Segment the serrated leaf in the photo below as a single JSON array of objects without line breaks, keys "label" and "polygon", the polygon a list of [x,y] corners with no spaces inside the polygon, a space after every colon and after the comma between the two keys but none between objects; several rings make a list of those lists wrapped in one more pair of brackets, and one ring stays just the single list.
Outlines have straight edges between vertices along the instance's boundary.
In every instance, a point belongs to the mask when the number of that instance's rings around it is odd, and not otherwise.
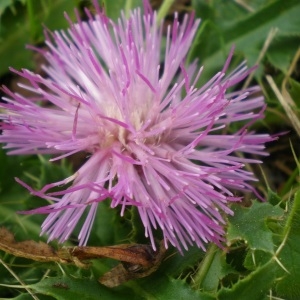
[{"label": "serrated leaf", "polygon": [[[266,285],[272,290],[275,286],[276,294],[273,290],[273,295],[281,299],[300,299],[300,191],[295,196],[288,216],[281,234],[276,231],[274,234],[274,244],[276,244],[276,250],[274,254],[259,250],[249,251],[246,257],[244,266],[251,270],[255,270],[244,279],[248,281],[247,287],[241,285],[241,289],[252,286],[256,289],[262,289],[263,287],[258,286],[261,282],[266,280],[266,278],[255,275],[260,269],[264,269],[268,266],[273,270],[264,270],[274,277],[272,287],[266,281]],[[226,294],[235,299],[235,294],[226,290]],[[256,299],[253,294],[249,291],[250,298],[240,298],[243,299]],[[240,284],[239,281],[236,286]]]},{"label": "serrated leaf", "polygon": [[278,258],[282,265],[287,269],[289,273],[282,271],[281,276],[276,285],[276,290],[279,296],[288,299],[300,299],[300,191],[295,194],[293,205],[285,226],[283,236],[283,241],[284,245],[280,253]]},{"label": "serrated leaf", "polygon": [[244,261],[244,267],[249,270],[253,271],[259,266],[261,266],[267,263],[271,260],[273,256],[271,253],[260,250],[249,250]]},{"label": "serrated leaf", "polygon": [[223,288],[219,291],[217,300],[231,300],[235,299],[250,300],[262,300],[270,289],[276,276],[276,271],[277,267],[273,260],[258,268],[253,272],[245,278],[241,280],[234,284],[232,288]]},{"label": "serrated leaf", "polygon": [[235,271],[231,266],[227,264],[225,252],[224,253],[221,249],[217,249],[214,256],[213,260],[208,271],[207,272],[205,277],[200,286],[204,291],[215,292],[216,292],[220,284],[220,282],[224,276],[228,275],[230,273],[235,273]]},{"label": "serrated leaf", "polygon": [[266,219],[272,217],[279,217],[283,215],[283,209],[277,206],[272,206],[271,204],[254,201],[251,207],[247,208],[240,205],[233,205],[232,208],[234,212],[234,216],[228,217],[229,223],[227,235],[228,242],[240,239],[245,240],[248,244],[251,249],[258,249],[273,253],[274,249],[271,230],[267,227],[266,223]]},{"label": "serrated leaf", "polygon": [[280,196],[272,190],[269,187],[267,191],[268,192],[267,197],[267,201],[274,206],[278,205],[282,200]]},{"label": "serrated leaf", "polygon": [[142,294],[141,295],[146,299],[157,300],[161,299],[166,300],[170,299],[186,300],[184,299],[193,300],[214,300],[215,298],[211,295],[200,292],[193,289],[187,284],[182,280],[172,278],[165,276],[155,276],[155,273],[153,276],[143,279],[139,285],[139,290]]},{"label": "serrated leaf", "polygon": [[138,299],[129,289],[125,288],[118,290],[110,289],[102,285],[93,279],[85,278],[73,278],[66,276],[61,277],[56,277],[46,278],[35,284],[29,286],[32,290],[38,293],[51,296],[58,300],[75,300],[73,299],[88,300],[108,299],[116,300],[120,299],[124,300],[129,299],[129,300]]},{"label": "serrated leaf", "polygon": [[176,249],[172,248],[169,250],[166,256],[167,258],[162,264],[160,267],[161,271],[168,275],[172,275],[173,277],[177,277],[181,275],[185,270],[189,268],[193,268],[194,265],[200,263],[198,262],[204,258],[205,252],[197,247],[193,246],[183,253],[183,255],[179,253]]}]

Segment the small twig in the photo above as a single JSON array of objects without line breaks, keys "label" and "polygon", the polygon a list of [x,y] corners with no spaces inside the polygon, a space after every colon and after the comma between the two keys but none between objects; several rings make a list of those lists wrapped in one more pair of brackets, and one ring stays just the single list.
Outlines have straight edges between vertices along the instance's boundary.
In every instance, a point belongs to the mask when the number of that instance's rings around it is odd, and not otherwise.
[{"label": "small twig", "polygon": [[165,18],[174,2],[176,1],[174,0],[166,0],[162,2],[162,4],[159,9],[157,16],[157,22],[159,22],[163,19]]},{"label": "small twig", "polygon": [[286,269],[286,268],[280,261],[278,258],[278,256],[285,245],[289,234],[289,230],[288,230],[282,242],[276,251],[273,257],[273,258],[282,269],[289,274],[291,273]]},{"label": "small twig", "polygon": [[[259,55],[255,63],[255,65],[258,65],[261,61],[265,55],[266,52],[270,45],[272,41],[276,35],[278,31],[278,28],[271,28],[263,46],[262,50],[261,50]],[[254,76],[254,73],[251,73],[248,77],[243,86],[243,88],[247,88],[249,85]]]},{"label": "small twig", "polygon": [[246,3],[241,0],[235,0],[236,3],[248,11],[252,13],[253,12],[255,11],[253,8]]},{"label": "small twig", "polygon": [[39,300],[39,298],[35,296],[31,290],[31,289],[28,288],[25,284],[17,275],[12,269],[10,269],[8,265],[0,258],[0,260],[1,264],[5,267],[14,278],[21,284],[22,288],[23,288],[31,295],[33,299],[38,300]]},{"label": "small twig", "polygon": [[266,75],[266,78],[270,86],[278,99],[286,112],[294,128],[299,136],[300,136],[300,123],[299,119],[294,110],[292,105],[290,104],[292,100],[286,90],[285,97],[283,95],[279,90],[273,79],[270,75]]}]

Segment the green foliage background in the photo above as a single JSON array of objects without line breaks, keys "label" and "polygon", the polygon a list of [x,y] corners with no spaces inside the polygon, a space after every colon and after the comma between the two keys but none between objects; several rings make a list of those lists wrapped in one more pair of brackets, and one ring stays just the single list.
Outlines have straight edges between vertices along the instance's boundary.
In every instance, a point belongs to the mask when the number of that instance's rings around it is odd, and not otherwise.
[{"label": "green foliage background", "polygon": [[[189,54],[188,61],[199,58],[199,64],[206,67],[200,82],[205,82],[209,77],[221,68],[232,45],[236,47],[232,68],[245,58],[250,65],[259,64],[251,84],[260,84],[268,105],[266,120],[255,126],[258,131],[273,133],[289,131],[270,147],[271,159],[265,160],[261,170],[255,170],[259,178],[258,188],[265,193],[266,202],[255,201],[252,196],[251,201],[233,205],[234,216],[228,218],[226,242],[222,250],[210,244],[206,253],[195,247],[181,255],[171,248],[157,271],[148,277],[131,281],[116,288],[107,288],[99,283],[96,279],[118,263],[108,259],[96,259],[87,271],[76,267],[46,263],[38,263],[16,257],[0,251],[0,299],[64,299],[147,299],[254,300],[280,299],[293,300],[300,299],[300,203],[299,180],[299,137],[296,126],[299,122],[300,90],[299,78],[300,70],[298,61],[291,70],[290,66],[300,47],[300,0],[242,0],[238,1],[222,0],[195,0],[191,1],[178,1],[176,8],[180,11],[195,10],[202,23]],[[8,67],[36,69],[38,64],[33,53],[24,49],[26,44],[43,45],[43,24],[52,30],[67,28],[68,24],[62,15],[65,10],[74,21],[74,8],[91,7],[91,1],[67,0],[0,0],[0,81],[6,84],[15,79],[8,73]],[[44,216],[19,215],[17,211],[30,209],[41,205],[41,200],[31,196],[13,178],[18,177],[37,189],[47,183],[59,180],[72,174],[72,162],[66,160],[55,164],[47,162],[49,157],[39,156],[9,157],[0,149],[0,224],[13,232],[18,240],[28,239],[45,241],[45,237],[38,236]],[[109,202],[99,204],[99,210],[89,243],[96,246],[109,245],[131,242],[146,243],[141,225],[134,209],[128,210],[122,219],[117,209],[110,209]],[[288,92],[294,102],[291,108],[297,119],[293,122],[276,97],[266,75],[270,75],[274,83],[282,92],[284,80],[288,83]],[[142,5],[142,1],[136,0],[103,1],[107,14],[116,20],[121,10],[128,12],[131,8]],[[159,14],[168,15],[168,5],[170,1],[165,0]],[[77,244],[71,238],[67,245]],[[152,1],[159,8],[159,1]]]}]

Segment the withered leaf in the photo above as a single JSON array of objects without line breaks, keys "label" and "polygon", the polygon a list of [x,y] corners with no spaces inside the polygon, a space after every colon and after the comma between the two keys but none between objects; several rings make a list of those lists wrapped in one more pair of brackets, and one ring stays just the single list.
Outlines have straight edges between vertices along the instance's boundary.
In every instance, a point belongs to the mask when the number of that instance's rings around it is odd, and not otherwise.
[{"label": "withered leaf", "polygon": [[45,243],[28,240],[19,242],[15,240],[14,235],[4,227],[0,227],[0,249],[15,256],[27,258],[35,261],[46,262],[73,263],[80,267],[88,267],[87,260],[105,257],[121,261],[122,263],[117,266],[102,276],[98,281],[108,287],[115,287],[129,280],[147,276],[156,270],[162,261],[165,251],[163,244],[161,243],[159,251],[154,251],[150,245],[132,244],[126,244],[104,247],[87,247],[83,246],[75,247],[63,247],[57,250]]},{"label": "withered leaf", "polygon": [[[130,280],[145,277],[149,275],[157,270],[164,256],[166,250],[162,242],[160,245],[159,251],[153,251],[150,245],[136,245],[131,247],[132,250],[139,251],[144,251],[148,252],[147,255],[147,264],[139,264],[136,260],[132,262],[124,262],[124,261],[106,273],[100,278],[99,277],[99,282],[103,284],[108,287],[115,287],[120,285]],[[134,258],[134,255],[131,257]]]},{"label": "withered leaf", "polygon": [[30,240],[19,242],[15,241],[14,235],[4,227],[0,227],[0,249],[10,254],[20,257],[22,257],[37,261],[45,262],[56,261],[60,261],[60,259],[57,255],[54,249],[50,246],[42,242],[37,242]]}]

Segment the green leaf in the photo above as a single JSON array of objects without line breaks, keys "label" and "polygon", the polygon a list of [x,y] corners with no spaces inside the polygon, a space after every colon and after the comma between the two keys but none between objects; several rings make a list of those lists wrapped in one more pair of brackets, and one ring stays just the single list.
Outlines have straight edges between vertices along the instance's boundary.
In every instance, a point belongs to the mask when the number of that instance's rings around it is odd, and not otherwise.
[{"label": "green leaf", "polygon": [[139,280],[139,286],[136,292],[140,293],[145,299],[158,300],[160,299],[165,300],[181,299],[198,300],[211,300],[216,299],[208,294],[199,292],[193,289],[186,283],[182,280],[176,279],[170,277],[164,276],[156,276],[154,275],[144,279]]},{"label": "green leaf", "polygon": [[85,278],[74,278],[65,275],[61,277],[53,277],[47,278],[35,284],[29,286],[34,292],[45,295],[49,295],[58,300],[73,300],[74,298],[85,300],[102,299],[128,299],[132,300],[147,299],[155,300],[162,299],[166,300],[170,299],[209,300],[215,299],[210,295],[193,290],[191,287],[181,280],[169,278],[165,276],[156,276],[150,280],[148,278],[127,284],[127,287],[124,286],[112,289],[99,284],[96,280]]},{"label": "green leaf", "polygon": [[117,0],[113,1],[109,0],[103,0],[103,2],[107,16],[114,20],[116,20],[120,17],[121,11],[124,11],[126,16],[128,16],[129,10],[131,10],[136,7],[140,6],[141,7],[143,3],[142,0],[125,0],[127,1],[121,0]]},{"label": "green leaf", "polygon": [[45,217],[44,215],[22,215],[17,212],[35,208],[39,206],[46,205],[46,201],[36,197],[31,196],[29,191],[15,181],[15,177],[19,178],[35,188],[40,188],[46,184],[68,177],[71,173],[70,167],[64,159],[58,163],[51,163],[46,156],[8,156],[3,149],[0,149],[0,159],[1,163],[0,174],[0,226],[8,227],[13,231],[17,238],[28,239],[40,239],[41,224]]},{"label": "green leaf", "polygon": [[300,92],[300,82],[297,81],[292,78],[289,78],[290,89],[289,92],[296,105],[298,109],[298,112],[300,109],[300,96],[299,98]]},{"label": "green leaf", "polygon": [[[240,286],[241,290],[248,290],[249,294],[249,298],[240,298],[243,299],[262,299],[258,297],[264,295],[250,293],[251,285],[255,292],[262,291],[266,292],[266,287],[274,290],[273,295],[281,299],[300,299],[300,192],[296,193],[296,194],[283,229],[279,235],[278,228],[274,234],[274,243],[276,246],[276,251],[272,254],[269,252],[259,250],[249,251],[245,260],[245,267],[254,271],[244,279],[234,285],[231,291],[226,289],[225,290],[229,298],[223,298],[226,299],[235,299],[235,295],[238,295],[239,291],[238,287]],[[260,286],[261,281],[265,283],[263,286]],[[220,295],[222,295],[223,291],[220,291]],[[274,282],[270,285],[271,280]],[[245,282],[245,286],[243,286],[243,282]],[[233,293],[236,289],[236,294]]]},{"label": "green leaf", "polygon": [[0,226],[9,226],[14,233],[19,234],[23,237],[25,232],[32,238],[38,237],[40,232],[40,225],[38,225],[37,220],[42,218],[40,216],[27,216],[18,214],[18,211],[28,209],[28,205],[32,204],[32,198],[27,190],[17,183],[14,178],[17,177],[24,179],[23,174],[26,168],[25,167],[29,161],[33,161],[36,166],[38,163],[38,159],[34,159],[30,156],[8,156],[3,149],[0,149],[0,159],[1,163],[0,174]]},{"label": "green leaf", "polygon": [[[11,0],[2,0],[0,3],[0,18],[1,16],[5,10],[7,8],[11,6],[12,4]],[[1,18],[0,21],[1,23]]]},{"label": "green leaf", "polygon": [[273,256],[270,252],[266,252],[261,250],[254,250],[250,249],[248,252],[244,261],[244,267],[248,269],[248,270],[255,271],[255,269],[259,266],[261,266],[267,263],[271,260]]},{"label": "green leaf", "polygon": [[[213,1],[213,7],[209,8],[215,12],[209,16],[201,15],[201,10],[204,0],[194,0],[193,5],[196,10],[196,15],[202,17],[203,23],[207,22],[211,23],[210,29],[214,28],[208,33],[203,32],[206,40],[201,42],[202,36],[200,33],[195,40],[190,53],[189,60],[196,58],[200,58],[200,62],[205,68],[203,75],[201,77],[201,82],[206,82],[213,74],[221,69],[232,45],[236,46],[236,53],[245,57],[248,61],[249,65],[255,64],[261,50],[270,30],[273,28],[279,28],[278,36],[299,35],[300,20],[299,16],[300,12],[300,2],[297,0],[282,1],[282,0],[271,1],[264,5],[258,6],[257,11],[245,14],[240,13],[235,9],[235,18],[232,18],[232,22],[224,21],[215,17],[220,13],[218,7],[222,7],[222,2],[226,3],[221,0]],[[226,6],[223,10],[227,10]]]},{"label": "green leaf", "polygon": [[300,44],[300,30],[298,36],[281,36],[277,39],[274,40],[268,50],[267,55],[266,55],[269,62],[276,68],[280,70],[284,73],[287,73],[289,67],[292,61],[292,60],[298,49]]},{"label": "green leaf", "polygon": [[172,247],[168,251],[166,255],[167,259],[164,261],[160,267],[160,271],[168,275],[172,275],[174,277],[180,276],[181,274],[186,272],[187,269],[191,269],[194,265],[199,263],[200,260],[204,258],[205,253],[204,251],[195,246],[192,246],[186,251],[182,254],[180,254],[177,249]]},{"label": "green leaf", "polygon": [[37,1],[27,0],[27,6],[16,3],[15,8],[15,14],[10,10],[6,9],[1,17],[0,38],[0,76],[8,71],[8,67],[13,67],[17,69],[22,68],[34,68],[33,54],[32,51],[25,50],[25,44],[35,44],[43,41],[42,33],[43,31],[42,23],[52,30],[66,28],[68,24],[63,15],[64,11],[67,11],[71,18],[74,18],[74,10],[77,0],[68,1],[70,0],[45,0]]},{"label": "green leaf", "polygon": [[128,288],[116,289],[110,289],[102,285],[93,279],[85,278],[73,278],[66,275],[62,277],[54,277],[46,278],[35,284],[29,286],[32,290],[38,293],[51,296],[58,300],[71,300],[78,299],[82,300],[115,299],[125,300],[127,299],[131,300],[138,299]]},{"label": "green leaf", "polygon": [[226,254],[221,249],[217,249],[217,250],[214,255],[213,259],[209,268],[200,286],[203,290],[211,292],[216,292],[220,284],[220,281],[227,275],[231,273],[235,273],[236,272],[231,266],[227,264],[226,259]]},{"label": "green leaf", "polygon": [[33,299],[31,295],[29,294],[28,294],[22,293],[24,294],[20,294],[19,296],[13,298],[9,298],[9,299],[16,300],[31,300]]},{"label": "green leaf", "polygon": [[294,202],[283,231],[283,247],[279,254],[278,258],[282,265],[287,269],[289,273],[288,273],[281,269],[281,275],[278,280],[276,286],[276,290],[279,296],[286,299],[300,299],[300,192],[296,192],[294,199]]},{"label": "green leaf", "polygon": [[258,268],[253,272],[245,278],[241,280],[234,284],[232,288],[223,288],[219,291],[217,300],[231,300],[235,299],[252,300],[260,300],[264,299],[263,297],[267,294],[271,287],[273,282],[276,277],[276,273],[275,273],[277,266],[272,260],[266,264]]},{"label": "green leaf", "polygon": [[[38,165],[39,172],[34,172],[36,173],[31,175],[34,177],[37,177],[37,189],[41,189],[45,185],[54,182],[62,180],[72,175],[72,168],[70,164],[68,163],[66,159],[61,159],[58,163],[52,162],[50,160],[50,156],[48,155],[46,156],[38,155],[38,163],[34,163]],[[27,169],[27,173],[32,173],[28,167]],[[62,185],[61,189],[65,188]]]},{"label": "green leaf", "polygon": [[272,190],[269,187],[267,190],[268,194],[267,195],[267,199],[268,203],[272,204],[274,206],[278,205],[282,200],[280,196]]},{"label": "green leaf", "polygon": [[93,233],[89,241],[89,245],[111,245],[123,243],[129,243],[130,233],[132,229],[132,223],[128,219],[127,215],[130,215],[131,211],[129,210],[125,211],[125,215],[121,217],[120,207],[112,208],[110,206],[110,200],[108,199],[98,204],[97,214],[93,226]]},{"label": "green leaf", "polygon": [[258,249],[273,253],[274,249],[271,230],[267,227],[266,222],[267,218],[275,217],[275,218],[283,216],[283,209],[277,206],[272,206],[271,204],[254,201],[251,207],[247,208],[240,205],[233,205],[232,208],[235,215],[228,217],[229,223],[227,235],[227,240],[232,241],[242,239],[248,244],[251,249]]},{"label": "green leaf", "polygon": [[[24,156],[18,156],[16,157],[8,156],[4,150],[0,148],[0,159],[1,163],[0,174],[0,196],[2,192],[3,193],[8,193],[12,189],[16,191],[15,187],[19,185],[15,182],[15,181],[14,177],[19,176],[22,172],[22,161],[24,158]],[[17,190],[19,190],[18,187]]]}]

